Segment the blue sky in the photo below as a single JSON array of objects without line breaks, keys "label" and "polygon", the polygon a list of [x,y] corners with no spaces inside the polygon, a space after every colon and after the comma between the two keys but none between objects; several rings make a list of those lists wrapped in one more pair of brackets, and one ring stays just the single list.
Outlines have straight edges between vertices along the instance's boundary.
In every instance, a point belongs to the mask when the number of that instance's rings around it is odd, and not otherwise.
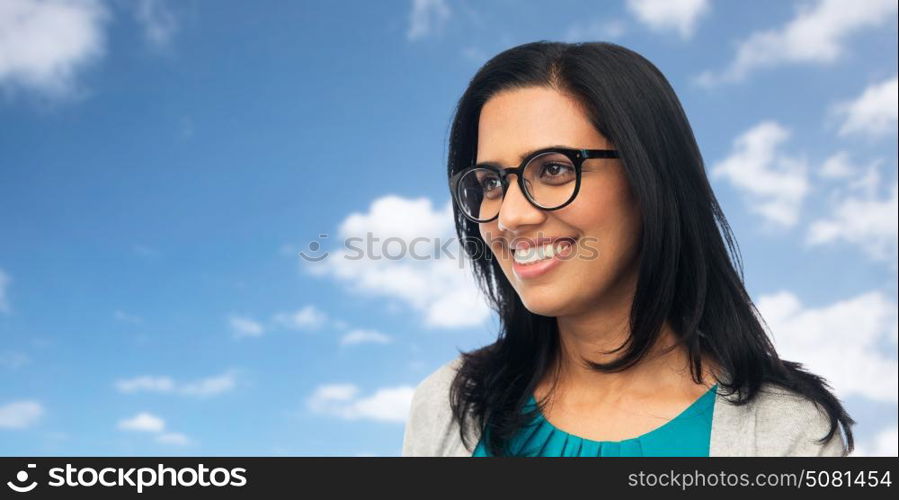
[{"label": "blue sky", "polygon": [[[897,454],[897,17],[895,1],[711,2],[700,0],[528,1],[257,2],[146,0],[0,0],[0,455],[399,455],[411,391],[424,377],[458,353],[491,342],[498,327],[458,260],[343,259],[345,237],[449,238],[452,231],[444,173],[447,134],[453,106],[478,66],[503,49],[538,39],[569,41],[609,40],[634,49],[653,61],[671,81],[694,128],[712,183],[740,243],[747,285],[785,358],[802,362],[829,379],[858,423],[859,454]],[[297,257],[299,252],[329,255],[314,266]]]}]

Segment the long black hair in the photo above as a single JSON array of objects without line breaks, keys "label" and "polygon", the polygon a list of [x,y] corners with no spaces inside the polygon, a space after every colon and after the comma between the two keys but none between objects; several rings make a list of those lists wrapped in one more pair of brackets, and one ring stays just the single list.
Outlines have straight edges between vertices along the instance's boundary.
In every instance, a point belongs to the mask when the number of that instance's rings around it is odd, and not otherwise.
[{"label": "long black hair", "polygon": [[[825,380],[805,370],[801,364],[780,359],[744,286],[741,255],[706,176],[703,160],[686,116],[669,82],[652,63],[632,50],[608,42],[566,43],[541,40],[520,45],[499,53],[480,68],[457,103],[451,127],[448,154],[448,177],[473,163],[476,158],[479,115],[485,102],[500,91],[535,86],[553,88],[577,99],[586,110],[594,127],[617,148],[632,191],[638,201],[642,218],[638,280],[629,317],[630,334],[618,359],[605,364],[582,360],[598,372],[622,371],[638,363],[657,339],[664,321],[669,321],[678,342],[688,350],[692,378],[700,384],[703,358],[713,360],[727,375],[718,380],[720,392],[737,395],[736,405],[752,401],[764,383],[771,383],[805,396],[824,408],[830,419],[829,433],[819,441],[825,443],[843,426],[849,453],[854,447],[851,427],[854,423]],[[524,405],[553,362],[559,348],[557,319],[528,311],[480,237],[478,225],[471,222],[454,206],[454,224],[479,286],[500,318],[500,331],[495,343],[461,354],[462,362],[450,388],[451,407],[464,445],[470,449],[465,430],[472,422],[487,435],[485,444],[492,455],[506,455],[508,442],[537,412],[523,413]]]}]

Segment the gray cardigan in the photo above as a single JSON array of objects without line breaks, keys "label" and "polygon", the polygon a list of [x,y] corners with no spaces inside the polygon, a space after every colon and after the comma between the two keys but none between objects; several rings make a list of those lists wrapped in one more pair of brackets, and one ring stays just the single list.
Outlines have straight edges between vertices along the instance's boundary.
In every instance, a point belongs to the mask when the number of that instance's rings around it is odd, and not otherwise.
[{"label": "gray cardigan", "polygon": [[[717,394],[714,406],[710,442],[710,456],[845,456],[845,442],[839,429],[827,444],[821,445],[815,441],[825,436],[829,428],[829,422],[825,412],[813,402],[798,394],[767,384],[751,403],[741,406],[734,405],[725,396]],[[479,431],[472,425],[466,425],[466,435],[471,437],[470,448],[466,448],[460,439],[458,422],[452,418],[449,396],[449,387],[462,359],[458,356],[429,375],[416,387],[404,433],[402,456],[441,456],[470,457],[480,437]]]}]

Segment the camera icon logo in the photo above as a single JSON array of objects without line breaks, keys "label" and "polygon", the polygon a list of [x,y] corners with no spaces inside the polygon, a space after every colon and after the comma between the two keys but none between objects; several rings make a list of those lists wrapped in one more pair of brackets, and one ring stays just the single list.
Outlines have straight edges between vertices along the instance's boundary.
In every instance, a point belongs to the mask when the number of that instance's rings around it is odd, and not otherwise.
[{"label": "camera icon logo", "polygon": [[[314,254],[320,250],[321,244],[317,241],[311,241],[308,246],[311,254],[307,254],[305,250],[301,250],[299,253],[300,257],[307,261],[316,263],[321,261],[328,256],[328,252],[318,255]],[[326,234],[320,234],[318,238],[326,238],[329,236]]]},{"label": "camera icon logo", "polygon": [[[20,470],[16,475],[16,481],[24,485],[20,485],[12,481],[7,481],[7,486],[14,491],[18,493],[30,492],[39,484],[35,481],[33,481],[29,484],[25,485],[23,484],[28,481],[29,475],[27,470]],[[36,468],[36,464],[27,464],[26,468],[31,469]]]}]

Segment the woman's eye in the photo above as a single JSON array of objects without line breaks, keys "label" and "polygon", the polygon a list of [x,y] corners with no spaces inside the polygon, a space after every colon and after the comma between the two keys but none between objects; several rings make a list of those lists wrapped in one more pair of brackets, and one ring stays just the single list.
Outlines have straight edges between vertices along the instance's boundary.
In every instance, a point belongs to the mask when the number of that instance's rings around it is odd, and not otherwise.
[{"label": "woman's eye", "polygon": [[502,191],[502,185],[499,179],[495,177],[490,177],[482,180],[480,184],[481,184],[481,188],[485,196],[489,198],[494,198],[497,196],[499,196]]},{"label": "woman's eye", "polygon": [[566,179],[574,176],[574,168],[570,165],[554,163],[550,164],[544,165],[542,175],[541,177],[547,180],[557,180]]}]

